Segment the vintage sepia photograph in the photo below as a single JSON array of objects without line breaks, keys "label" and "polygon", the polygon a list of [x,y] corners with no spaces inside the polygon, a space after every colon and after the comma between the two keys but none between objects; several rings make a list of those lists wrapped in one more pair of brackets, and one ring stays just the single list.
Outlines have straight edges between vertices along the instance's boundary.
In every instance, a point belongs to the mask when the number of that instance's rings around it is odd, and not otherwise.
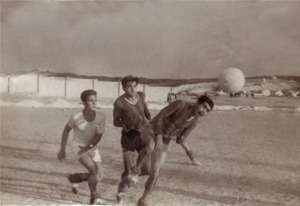
[{"label": "vintage sepia photograph", "polygon": [[0,0],[1,25],[0,82],[0,205],[113,205],[136,206],[300,206],[300,0],[111,0]]}]

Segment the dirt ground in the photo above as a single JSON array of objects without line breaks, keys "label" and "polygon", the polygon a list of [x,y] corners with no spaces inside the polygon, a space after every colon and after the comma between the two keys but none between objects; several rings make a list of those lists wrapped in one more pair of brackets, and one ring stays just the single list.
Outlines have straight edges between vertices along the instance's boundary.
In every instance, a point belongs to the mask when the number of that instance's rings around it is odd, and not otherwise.
[{"label": "dirt ground", "polygon": [[[185,153],[175,142],[171,142],[167,160],[159,178],[150,204],[154,206],[178,205],[199,206],[221,206],[225,205],[252,206],[285,206],[300,205],[300,114],[283,112],[223,111],[215,111],[200,120],[199,124],[189,137],[189,143],[194,150],[195,156],[201,161],[202,166],[196,167],[189,164],[188,158]],[[67,160],[62,163],[57,160],[56,155],[58,151],[62,130],[70,114],[79,110],[71,109],[31,108],[13,107],[1,107],[1,142],[0,146],[1,162],[1,185],[0,190],[1,204],[26,205],[33,205],[84,204],[88,203],[89,197],[88,187],[85,182],[80,184],[80,193],[76,195],[72,194],[66,177],[68,173],[85,171],[83,167],[76,161],[70,150],[67,150]],[[115,204],[115,195],[123,166],[120,145],[120,130],[112,125],[112,109],[103,110],[107,118],[105,136],[99,144],[103,162],[104,178],[99,186],[103,198],[111,204]],[[134,205],[142,194],[146,177],[143,177],[138,184],[130,190],[124,204],[129,206]],[[158,111],[152,111],[153,115]]]}]

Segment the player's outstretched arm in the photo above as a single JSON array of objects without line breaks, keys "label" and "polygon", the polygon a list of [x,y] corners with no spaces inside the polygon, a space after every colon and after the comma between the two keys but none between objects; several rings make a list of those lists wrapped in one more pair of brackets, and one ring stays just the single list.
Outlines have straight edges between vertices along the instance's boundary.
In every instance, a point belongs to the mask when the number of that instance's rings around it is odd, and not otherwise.
[{"label": "player's outstretched arm", "polygon": [[163,150],[163,138],[162,140],[163,136],[164,135],[155,135],[155,148],[156,152],[159,152]]},{"label": "player's outstretched arm", "polygon": [[65,125],[62,136],[60,151],[59,151],[57,156],[59,161],[63,161],[65,158],[65,151],[68,138],[69,133],[72,128],[70,126],[66,125]]},{"label": "player's outstretched arm", "polygon": [[146,95],[147,94],[143,93],[143,99],[144,111],[145,117],[149,120],[151,120],[151,115],[149,110],[148,105],[146,101]]},{"label": "player's outstretched arm", "polygon": [[113,122],[114,126],[119,127],[123,127],[124,123],[125,124],[123,120],[122,119],[122,110],[121,106],[116,102],[118,101],[116,101],[113,106]]}]

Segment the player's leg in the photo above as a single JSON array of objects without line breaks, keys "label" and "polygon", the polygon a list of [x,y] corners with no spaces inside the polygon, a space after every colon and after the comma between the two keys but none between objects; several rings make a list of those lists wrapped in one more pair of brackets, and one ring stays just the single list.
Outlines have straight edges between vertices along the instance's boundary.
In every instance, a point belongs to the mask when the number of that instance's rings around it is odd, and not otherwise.
[{"label": "player's leg", "polygon": [[146,125],[143,129],[141,133],[141,139],[140,137],[139,142],[136,147],[138,149],[139,149],[138,157],[136,162],[136,166],[132,168],[131,167],[130,173],[128,176],[128,180],[132,183],[134,184],[137,183],[138,179],[138,177],[141,173],[142,168],[145,160],[149,157],[154,150],[155,148],[155,136],[153,131],[150,125]]},{"label": "player's leg", "polygon": [[[78,194],[79,193],[79,189],[78,188],[80,183],[84,181],[88,181],[90,174],[88,173],[72,173],[74,174],[69,174],[67,177],[72,186],[72,191],[74,194]],[[80,157],[78,154],[78,153],[80,150],[80,148],[76,142],[72,141],[71,144],[72,152],[74,156],[75,156],[78,161]]]},{"label": "player's leg", "polygon": [[185,151],[187,155],[190,159],[191,160],[191,164],[195,166],[200,166],[201,164],[194,156],[192,149],[189,146],[187,140],[187,138],[184,139],[184,140],[179,143]]},{"label": "player's leg", "polygon": [[96,165],[98,173],[97,174],[97,179],[99,183],[103,178],[104,174],[103,175],[102,162],[100,154],[99,149],[94,149],[96,150],[92,150],[88,152],[89,155],[94,162],[95,166]]},{"label": "player's leg", "polygon": [[97,172],[98,170],[96,181],[97,179],[97,184],[95,188],[95,192],[93,192],[97,198],[93,198],[93,204],[101,205],[105,205],[105,201],[104,200],[100,198],[100,194],[97,189],[97,187],[98,183],[102,180],[104,176],[102,167],[102,163],[100,154],[98,148],[95,152],[95,155],[92,154],[92,159],[94,162],[97,168]]},{"label": "player's leg", "polygon": [[129,151],[123,151],[123,156],[124,170],[121,176],[121,180],[118,186],[118,191],[116,196],[117,202],[121,203],[122,202],[122,198],[124,197],[126,192],[130,186],[128,179],[129,171],[135,164],[136,162],[136,157],[137,155],[135,151],[131,151],[127,150]]},{"label": "player's leg", "polygon": [[143,163],[141,170],[140,176],[149,175],[150,173],[151,166],[152,154],[151,154],[147,157],[146,157]]},{"label": "player's leg", "polygon": [[139,200],[138,202],[138,206],[147,206],[147,202],[155,186],[161,169],[165,162],[167,156],[167,152],[170,140],[171,139],[164,139],[164,147],[162,151],[154,151],[151,155],[151,167],[149,176],[145,185],[145,189],[143,195]]},{"label": "player's leg", "polygon": [[141,132],[141,141],[140,145],[139,152],[136,164],[136,168],[140,171],[142,167],[145,160],[146,159],[147,159],[154,150],[155,148],[155,135],[153,130],[150,124],[149,124],[145,126]]},{"label": "player's leg", "polygon": [[139,153],[136,164],[136,168],[138,172],[139,170],[139,174],[141,173],[141,169],[143,165],[145,160],[149,157],[154,150],[155,148],[155,142],[154,138],[150,137],[152,138],[147,138],[147,140],[146,144],[141,150]]},{"label": "player's leg", "polygon": [[79,161],[89,172],[88,184],[90,191],[91,196],[90,200],[90,204],[104,204],[104,201],[101,199],[100,194],[97,190],[98,181],[99,181],[102,175],[101,172],[101,158],[98,150],[90,150],[85,152],[80,155]]},{"label": "player's leg", "polygon": [[122,152],[123,158],[124,170],[121,175],[121,180],[118,186],[118,190],[116,196],[117,202],[122,202],[122,199],[125,195],[126,190],[130,187],[130,185],[128,179],[129,172],[132,167],[136,164],[136,155],[137,157],[136,150],[131,142],[135,140],[134,139],[138,138],[138,133],[127,132],[127,134],[123,129],[121,135],[121,140]]},{"label": "player's leg", "polygon": [[90,175],[89,173],[72,173],[74,174],[69,174],[67,177],[69,181],[72,185],[72,191],[74,194],[78,194],[79,192],[79,188],[78,190],[79,184],[80,182],[87,181]]},{"label": "player's leg", "polygon": [[[118,187],[118,194],[117,192],[116,198],[118,203],[122,203],[123,202],[123,198],[126,196],[126,192],[130,187],[132,183],[128,178],[129,172],[129,171],[136,163],[137,152],[133,151],[125,151],[127,152],[123,152],[124,164],[125,171],[122,174],[121,181]],[[150,171],[151,163],[151,155],[147,157],[146,157],[142,166],[140,175],[149,175]]]}]

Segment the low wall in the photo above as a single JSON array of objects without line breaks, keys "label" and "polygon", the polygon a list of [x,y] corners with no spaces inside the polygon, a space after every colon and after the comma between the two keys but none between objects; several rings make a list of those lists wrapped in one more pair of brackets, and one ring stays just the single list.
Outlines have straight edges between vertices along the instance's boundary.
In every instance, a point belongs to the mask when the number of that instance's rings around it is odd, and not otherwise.
[{"label": "low wall", "polygon": [[24,75],[10,76],[9,81],[9,93],[37,93],[38,91],[38,85],[39,79],[38,74],[26,74],[28,75]]},{"label": "low wall", "polygon": [[39,94],[42,96],[64,96],[66,95],[65,86],[65,78],[54,77],[40,76],[39,87]]},{"label": "low wall", "polygon": [[[4,93],[14,94],[15,93],[34,93],[43,96],[52,96],[79,97],[82,91],[88,89],[93,89],[97,91],[99,98],[111,99],[115,99],[124,93],[121,83],[119,82],[99,81],[95,79],[85,79],[65,77],[55,77],[40,75],[37,73],[30,73],[28,74],[11,76],[1,75],[0,83],[1,85],[1,92]],[[146,100],[150,102],[166,102],[167,94],[171,91],[171,87],[162,87],[150,86],[143,84],[138,84],[137,90],[146,93]]]},{"label": "low wall", "polygon": [[70,78],[66,78],[66,96],[69,97],[79,97],[82,91],[89,89],[93,89],[94,85],[94,83],[92,83],[96,80],[90,79],[86,79]]},{"label": "low wall", "polygon": [[146,92],[146,100],[149,102],[166,102],[167,98],[167,94],[171,91],[171,87],[161,87],[151,86],[147,86],[146,89],[145,94]]},{"label": "low wall", "polygon": [[118,97],[119,96],[119,92],[123,91],[120,87],[120,83],[118,82],[113,82],[97,81],[97,83],[95,89],[98,93],[98,97],[101,98],[109,98],[114,99]]}]

